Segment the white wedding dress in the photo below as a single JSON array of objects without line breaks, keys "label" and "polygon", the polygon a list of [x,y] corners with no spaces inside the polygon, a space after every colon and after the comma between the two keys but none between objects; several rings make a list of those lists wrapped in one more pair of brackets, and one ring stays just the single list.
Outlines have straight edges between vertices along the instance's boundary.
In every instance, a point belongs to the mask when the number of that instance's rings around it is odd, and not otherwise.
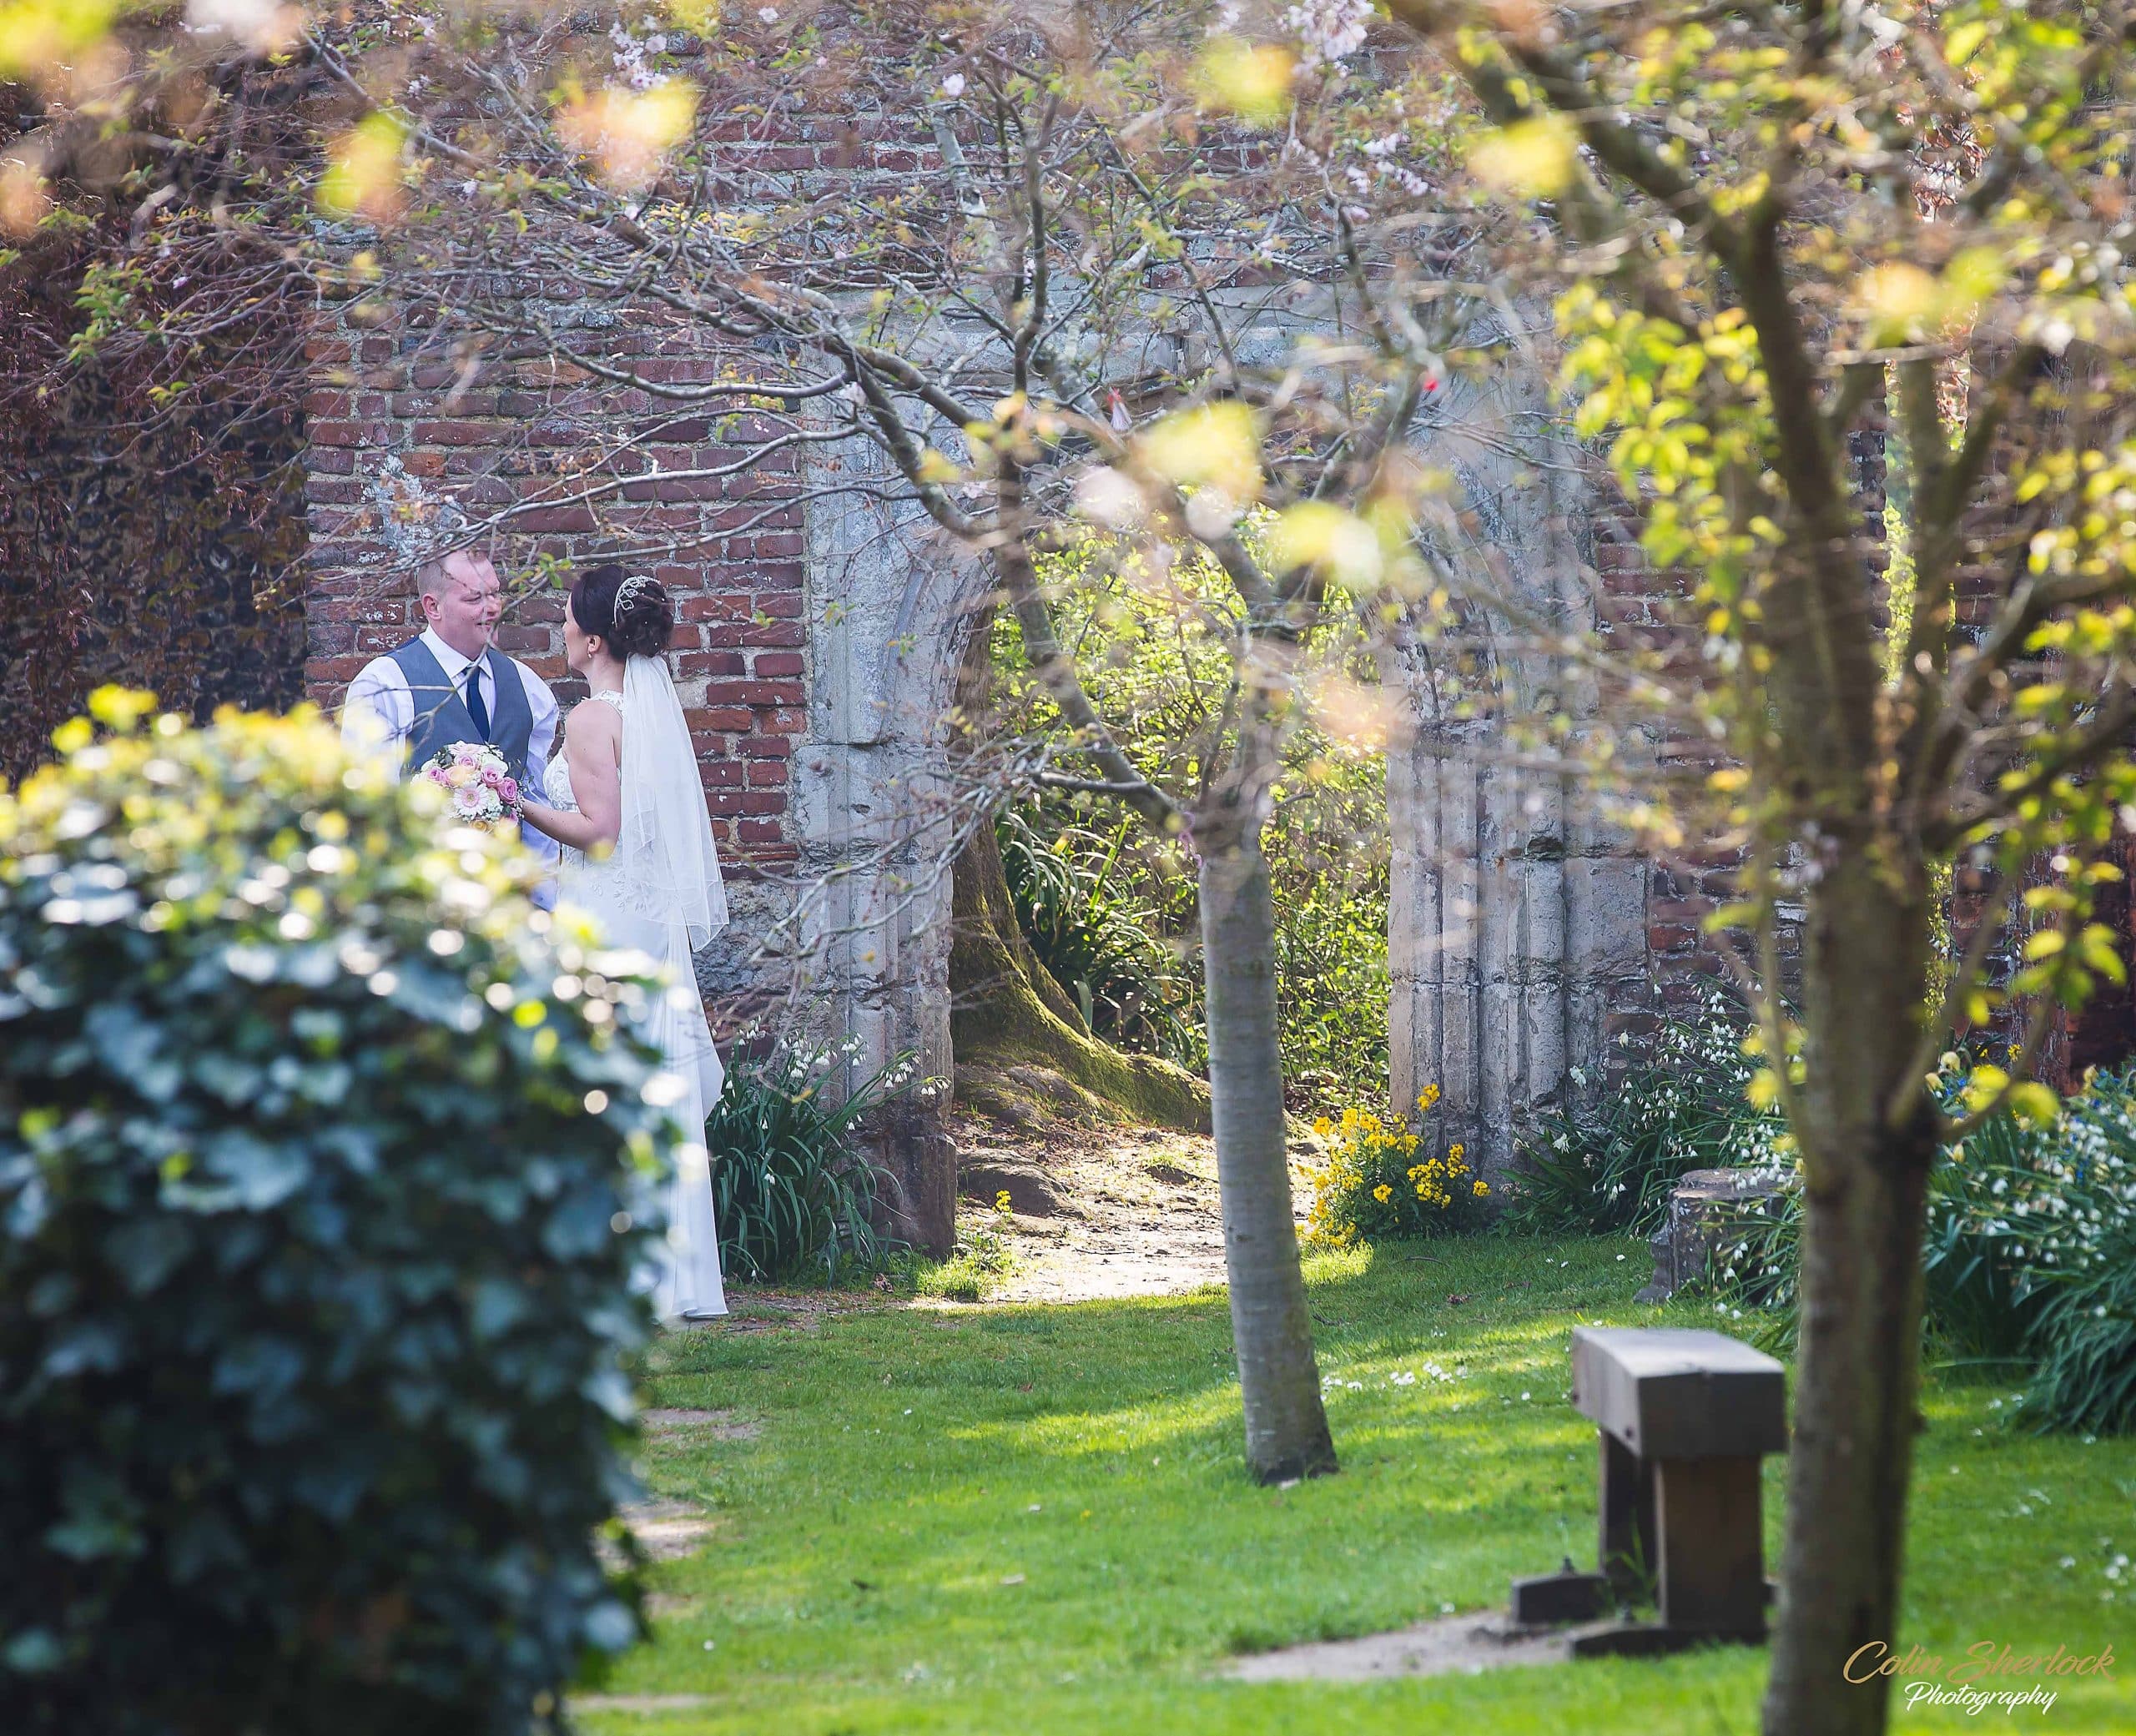
[{"label": "white wedding dress", "polygon": [[[558,901],[595,918],[610,945],[644,953],[671,986],[652,1003],[638,1033],[667,1058],[662,1089],[674,1092],[670,1110],[683,1130],[668,1198],[667,1243],[657,1272],[646,1275],[658,1316],[665,1322],[727,1314],[704,1131],[705,1117],[718,1096],[723,1075],[696,984],[692,954],[727,923],[727,908],[701,782],[686,722],[663,658],[633,657],[627,662],[624,690],[592,694],[622,717],[621,832],[613,852],[593,861],[567,846],[558,872]],[[576,812],[567,754],[558,752],[546,768],[545,793],[551,806]]]}]

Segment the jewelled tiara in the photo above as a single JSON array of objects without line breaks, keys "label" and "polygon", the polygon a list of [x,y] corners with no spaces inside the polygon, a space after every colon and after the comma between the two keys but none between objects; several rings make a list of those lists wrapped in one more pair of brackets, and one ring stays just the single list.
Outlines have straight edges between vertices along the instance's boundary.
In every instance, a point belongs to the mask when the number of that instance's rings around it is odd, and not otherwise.
[{"label": "jewelled tiara", "polygon": [[657,581],[648,574],[633,574],[625,578],[619,586],[614,600],[614,612],[618,620],[625,610],[647,589],[657,587]]}]

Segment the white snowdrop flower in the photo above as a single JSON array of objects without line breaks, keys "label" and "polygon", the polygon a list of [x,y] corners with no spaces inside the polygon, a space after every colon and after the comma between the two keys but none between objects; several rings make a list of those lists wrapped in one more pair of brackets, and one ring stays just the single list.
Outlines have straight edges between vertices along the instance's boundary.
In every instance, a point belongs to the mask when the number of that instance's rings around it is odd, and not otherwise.
[{"label": "white snowdrop flower", "polygon": [[962,73],[951,73],[942,79],[940,88],[945,96],[954,98],[962,94],[966,86],[966,80]]},{"label": "white snowdrop flower", "polygon": [[1521,1401],[1524,1402],[1529,1401],[1531,1397],[1530,1391],[1524,1391],[1520,1395]]}]

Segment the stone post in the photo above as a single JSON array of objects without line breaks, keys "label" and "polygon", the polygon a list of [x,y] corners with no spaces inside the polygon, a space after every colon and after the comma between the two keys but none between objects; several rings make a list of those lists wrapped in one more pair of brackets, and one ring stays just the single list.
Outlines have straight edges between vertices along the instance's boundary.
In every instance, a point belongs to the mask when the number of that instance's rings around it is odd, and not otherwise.
[{"label": "stone post", "polygon": [[[889,1183],[885,1202],[895,1232],[933,1253],[947,1253],[954,1240],[955,1154],[946,1126],[951,1059],[948,961],[954,837],[941,783],[946,717],[960,648],[962,602],[971,587],[969,561],[940,547],[919,509],[835,496],[810,501],[807,511],[809,634],[814,652],[806,734],[798,756],[794,797],[800,843],[795,926],[797,1010],[825,1041],[859,1040],[856,1078],[909,1054],[919,1079],[864,1128]],[[836,455],[843,478],[873,467],[872,450],[857,441]]]}]

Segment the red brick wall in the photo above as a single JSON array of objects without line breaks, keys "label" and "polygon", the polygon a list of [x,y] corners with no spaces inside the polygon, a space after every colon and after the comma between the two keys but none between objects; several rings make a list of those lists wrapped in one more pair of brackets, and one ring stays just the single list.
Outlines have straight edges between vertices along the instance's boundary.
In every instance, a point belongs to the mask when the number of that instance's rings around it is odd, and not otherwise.
[{"label": "red brick wall", "polygon": [[[698,749],[719,845],[728,863],[769,868],[793,858],[789,771],[805,727],[807,674],[802,532],[793,454],[775,453],[750,473],[727,478],[659,474],[718,467],[736,456],[707,417],[619,387],[573,380],[545,359],[509,360],[471,370],[424,353],[425,334],[366,330],[345,321],[312,342],[308,505],[311,543],[306,679],[310,698],[333,708],[362,664],[421,630],[411,568],[438,531],[447,501],[474,521],[575,492],[566,472],[607,441],[640,440],[617,468],[639,480],[596,503],[542,505],[502,520],[489,547],[512,596],[499,644],[549,679],[567,707],[585,692],[562,662],[562,591],[538,586],[542,558],[584,567],[612,557],[654,573],[678,599],[674,669]],[[662,383],[709,380],[712,368],[680,351],[677,335],[651,326],[607,346]],[[398,525],[390,483],[411,517]]]},{"label": "red brick wall", "polygon": [[[1651,1004],[1613,1010],[1607,1027],[1610,1036],[1629,1030],[1635,1039],[1653,1031],[1659,1014],[1686,1015],[1705,1004],[1716,981],[1729,979],[1722,937],[1709,933],[1704,924],[1717,908],[1737,897],[1745,854],[1741,850],[1693,849],[1652,861],[1649,879],[1646,926]],[[1597,486],[1613,503],[1594,516],[1594,559],[1609,634],[1663,650],[1695,630],[1690,601],[1694,582],[1685,572],[1656,571],[1640,546],[1636,513],[1599,479]],[[1870,527],[1880,533],[1886,501],[1886,458],[1882,427],[1872,424],[1852,433],[1849,441],[1851,481]],[[1799,928],[1784,913],[1777,944],[1788,994],[1795,994],[1800,954]],[[1657,744],[1663,758],[1705,767],[1715,762],[1710,746],[1702,741],[1679,740]],[[1751,958],[1748,936],[1731,936],[1740,956]],[[1881,574],[1887,559],[1881,546],[1871,552],[1872,566]]]}]

